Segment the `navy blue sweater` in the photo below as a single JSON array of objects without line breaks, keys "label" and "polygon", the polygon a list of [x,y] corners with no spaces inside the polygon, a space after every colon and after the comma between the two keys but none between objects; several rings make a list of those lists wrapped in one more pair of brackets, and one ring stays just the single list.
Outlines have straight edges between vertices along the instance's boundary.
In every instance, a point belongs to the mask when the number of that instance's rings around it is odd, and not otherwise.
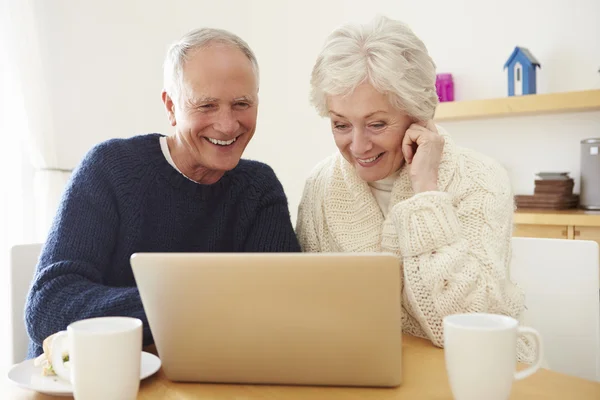
[{"label": "navy blue sweater", "polygon": [[75,170],[67,187],[42,252],[26,305],[25,318],[30,341],[28,357],[34,357],[42,353],[41,343],[46,337],[67,327],[70,323],[81,319],[102,316],[129,316],[139,318],[144,322],[144,344],[152,344],[152,337],[130,265],[130,256],[135,252],[299,252],[300,248],[291,223],[286,197],[280,183],[271,168],[259,162],[243,160],[213,185],[198,184],[187,179],[168,164],[161,150],[158,133],[124,139],[112,139],[94,147]]}]

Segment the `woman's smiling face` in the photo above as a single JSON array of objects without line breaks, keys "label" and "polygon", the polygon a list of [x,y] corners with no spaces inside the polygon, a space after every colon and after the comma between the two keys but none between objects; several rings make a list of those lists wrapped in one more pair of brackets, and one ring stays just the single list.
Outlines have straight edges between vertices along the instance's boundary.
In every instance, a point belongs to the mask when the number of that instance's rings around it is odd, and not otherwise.
[{"label": "woman's smiling face", "polygon": [[392,107],[387,96],[374,89],[370,84],[365,83],[358,86],[350,95],[328,96],[327,105],[335,142],[342,155],[355,169],[360,178],[367,182],[374,182],[385,178],[399,169],[404,164],[404,158],[401,147],[405,132],[414,121],[406,114]]}]

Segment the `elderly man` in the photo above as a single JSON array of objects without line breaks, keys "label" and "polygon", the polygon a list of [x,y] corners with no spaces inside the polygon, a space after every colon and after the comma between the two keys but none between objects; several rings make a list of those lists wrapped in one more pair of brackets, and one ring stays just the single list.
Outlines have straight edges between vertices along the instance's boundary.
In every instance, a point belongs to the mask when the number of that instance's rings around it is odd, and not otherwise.
[{"label": "elderly man", "polygon": [[290,219],[286,197],[280,183],[271,168],[262,163],[239,159],[255,132],[257,118],[259,73],[256,58],[246,43],[237,36],[223,30],[201,29],[190,32],[170,48],[165,61],[163,102],[175,135],[148,134],[125,139],[112,139],[95,146],[84,158],[73,174],[42,252],[26,306],[26,323],[30,339],[29,357],[41,355],[43,339],[77,320],[101,316],[128,316],[140,318],[144,323],[144,344],[152,343],[152,337],[129,262],[133,252],[296,252],[300,250]]}]

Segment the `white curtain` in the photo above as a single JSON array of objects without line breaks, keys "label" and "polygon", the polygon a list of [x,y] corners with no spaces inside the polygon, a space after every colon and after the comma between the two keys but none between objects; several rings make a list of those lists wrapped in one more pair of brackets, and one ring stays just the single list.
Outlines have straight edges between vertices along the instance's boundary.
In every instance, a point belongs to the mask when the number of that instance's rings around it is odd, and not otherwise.
[{"label": "white curtain", "polygon": [[2,187],[0,198],[0,321],[4,321],[0,326],[0,367],[4,367],[10,362],[11,326],[5,322],[10,321],[9,284],[9,262],[10,246],[30,240],[33,232],[32,219],[29,212],[32,198],[31,169],[27,167],[29,163],[24,156],[24,150],[23,133],[26,129],[25,118],[21,93],[15,79],[14,66],[10,57],[8,27],[8,18],[9,3],[4,0],[0,0],[0,132],[2,147],[2,154],[0,158],[0,183]]},{"label": "white curtain", "polygon": [[0,183],[2,187],[0,194],[0,321],[4,321],[0,326],[0,370],[10,362],[11,332],[10,320],[9,285],[9,254],[12,245],[35,242],[44,240],[69,172],[58,170],[57,150],[49,98],[40,51],[39,37],[36,30],[34,2],[30,0],[0,0],[0,136],[1,140],[0,173]]},{"label": "white curtain", "polygon": [[35,170],[34,191],[35,241],[44,241],[64,187],[70,175],[70,171],[59,164],[58,149],[59,144],[53,120],[51,98],[46,78],[42,56],[40,38],[37,26],[35,0],[9,0],[8,14],[9,20],[6,25],[8,29],[7,35],[9,44],[8,48],[10,59],[14,66],[14,77],[21,92],[26,117],[24,122],[27,127],[24,133],[31,162]]}]

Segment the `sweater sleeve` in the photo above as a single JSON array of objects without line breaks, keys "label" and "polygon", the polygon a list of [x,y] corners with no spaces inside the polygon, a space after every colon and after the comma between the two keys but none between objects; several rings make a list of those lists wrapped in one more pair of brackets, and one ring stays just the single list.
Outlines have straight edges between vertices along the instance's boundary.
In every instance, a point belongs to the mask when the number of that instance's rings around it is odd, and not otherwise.
[{"label": "sweater sleeve", "polygon": [[315,183],[315,179],[308,179],[304,188],[302,197],[298,209],[296,230],[300,245],[303,252],[320,252],[321,248],[315,225],[314,207],[315,195],[314,191]]},{"label": "sweater sleeve", "polygon": [[250,252],[300,252],[300,247],[291,222],[287,199],[283,188],[280,182],[271,168],[263,165],[259,174],[255,179],[260,179],[260,188],[266,188],[260,195],[258,210],[253,219],[252,225],[245,242],[245,251]]},{"label": "sweater sleeve", "polygon": [[119,216],[114,191],[106,170],[107,160],[106,152],[99,146],[89,152],[74,173],[65,191],[40,257],[27,300],[25,312],[26,327],[31,340],[39,347],[47,336],[64,329],[71,323],[81,319],[104,316],[128,316],[141,319],[144,324],[144,341],[146,345],[152,341],[150,332],[137,287],[112,287],[106,284],[109,280],[108,269],[119,229]]},{"label": "sweater sleeve", "polygon": [[487,312],[503,314],[518,318],[522,310],[523,296],[510,282],[508,276],[510,245],[512,231],[513,199],[508,178],[500,179],[504,175],[498,175],[496,183],[476,189],[454,204],[449,194],[440,192],[424,192],[397,204],[392,208],[392,218],[397,231],[404,267],[405,290],[412,312],[426,334],[434,344],[441,347],[443,343],[442,318],[453,313]]}]

